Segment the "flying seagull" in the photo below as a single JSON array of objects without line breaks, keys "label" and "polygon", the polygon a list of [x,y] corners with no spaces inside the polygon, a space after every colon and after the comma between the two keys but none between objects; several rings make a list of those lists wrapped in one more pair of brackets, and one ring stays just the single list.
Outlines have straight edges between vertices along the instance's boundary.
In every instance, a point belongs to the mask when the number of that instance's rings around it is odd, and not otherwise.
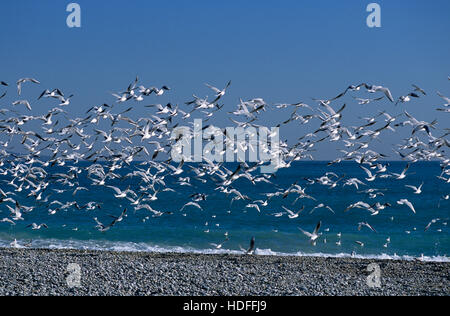
[{"label": "flying seagull", "polygon": [[22,88],[22,84],[26,82],[30,82],[32,83],[39,84],[41,83],[37,80],[33,78],[22,78],[24,79],[19,79],[17,82],[18,95],[21,95]]},{"label": "flying seagull", "polygon": [[322,224],[322,223],[320,220],[319,222],[316,226],[315,230],[311,233],[307,232],[300,228],[298,228],[303,234],[310,238],[310,242],[314,245],[316,245],[316,242],[318,238],[319,238],[321,234],[318,233],[319,230]]},{"label": "flying seagull", "polygon": [[254,254],[255,248],[255,237],[252,237],[250,241],[250,245],[248,249],[246,250],[241,247],[240,246],[241,251],[242,251],[246,254]]},{"label": "flying seagull", "polygon": [[389,89],[385,87],[381,86],[371,85],[364,84],[369,93],[374,93],[380,91],[384,93],[387,98],[393,103],[394,103],[394,99]]},{"label": "flying seagull", "polygon": [[406,199],[402,199],[397,202],[400,205],[405,205],[409,207],[414,214],[416,214],[416,211],[412,203]]},{"label": "flying seagull", "polygon": [[28,224],[27,228],[30,228],[31,226],[32,230],[40,230],[42,227],[48,229],[48,226],[46,224],[42,224],[38,225],[35,223],[33,223],[29,225]]},{"label": "flying seagull", "polygon": [[30,105],[29,101],[25,100],[17,100],[12,103],[13,107],[14,106],[21,104],[19,105],[25,105],[30,112],[32,109],[31,105]]},{"label": "flying seagull", "polygon": [[422,193],[422,188],[424,184],[423,182],[419,187],[417,187],[410,185],[406,185],[406,187],[410,188],[415,191],[414,194],[418,195]]},{"label": "flying seagull", "polygon": [[115,219],[107,226],[106,226],[100,222],[99,222],[97,218],[94,218],[94,220],[97,224],[96,228],[101,232],[105,232],[109,230],[115,225],[119,222],[121,222],[126,214],[127,210],[126,208],[121,214],[119,217],[116,217],[111,215],[109,216]]},{"label": "flying seagull", "polygon": [[216,92],[216,99],[211,103],[215,103],[221,99],[226,93],[226,91],[231,84],[231,81],[229,81],[223,90],[221,90],[215,87],[208,84],[204,84],[211,89],[215,92]]}]

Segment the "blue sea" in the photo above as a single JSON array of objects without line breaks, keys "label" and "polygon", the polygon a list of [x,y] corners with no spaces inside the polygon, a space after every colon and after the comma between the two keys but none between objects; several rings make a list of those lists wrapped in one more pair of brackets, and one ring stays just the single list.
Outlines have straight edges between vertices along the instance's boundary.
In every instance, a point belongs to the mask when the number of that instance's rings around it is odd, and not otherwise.
[{"label": "blue sea", "polygon": [[[248,248],[250,239],[255,236],[257,255],[277,255],[385,258],[408,260],[419,257],[433,261],[449,261],[450,249],[450,237],[447,223],[450,217],[450,201],[440,200],[443,196],[449,194],[450,185],[437,178],[441,173],[439,162],[419,162],[411,166],[405,180],[379,179],[369,184],[371,188],[380,188],[385,195],[372,199],[364,192],[369,186],[361,186],[358,191],[354,186],[343,186],[342,180],[334,189],[318,184],[309,185],[307,180],[321,177],[327,172],[333,172],[342,177],[365,179],[365,174],[356,163],[348,162],[330,166],[325,162],[296,162],[290,169],[280,169],[271,180],[273,184],[260,183],[254,186],[246,179],[238,179],[232,186],[254,200],[266,200],[265,193],[274,192],[276,188],[288,189],[295,182],[318,201],[301,199],[292,205],[298,195],[292,194],[285,198],[281,196],[271,198],[266,206],[261,206],[261,212],[246,207],[249,201],[231,201],[232,197],[217,191],[215,183],[202,183],[192,178],[190,187],[176,185],[177,178],[165,177],[166,187],[175,189],[175,192],[160,192],[157,200],[149,203],[154,210],[173,213],[157,217],[145,209],[135,211],[127,200],[114,198],[112,189],[102,186],[91,186],[91,182],[81,173],[77,181],[90,190],[78,192],[74,197],[71,191],[59,194],[52,189],[62,189],[53,184],[43,193],[42,200],[49,196],[48,202],[35,202],[34,197],[27,197],[29,191],[25,190],[13,197],[26,207],[35,207],[32,212],[23,214],[24,220],[14,225],[0,222],[0,247],[8,247],[16,239],[22,245],[32,241],[32,246],[38,248],[65,248],[126,251],[215,253],[242,253],[241,248]],[[64,203],[74,201],[81,205],[91,202],[101,203],[101,209],[86,211],[71,207],[49,215],[49,209],[55,209],[58,205],[49,205],[54,199]],[[343,212],[349,205],[362,200],[368,204],[387,203],[392,205],[375,217],[362,208]],[[127,216],[107,232],[97,231],[94,217],[106,224],[112,221],[111,215],[118,216],[127,207]],[[137,193],[140,185],[134,177],[124,180],[113,180],[109,183],[125,190],[128,186]],[[312,245],[307,237],[298,228],[312,232],[319,221],[322,221],[321,236],[316,245]],[[207,194],[206,201],[198,202],[204,210],[189,206],[180,211],[184,204],[191,200],[190,195],[200,192]],[[295,211],[305,205],[305,209],[296,219],[289,219],[286,215],[279,217],[272,215],[283,211],[282,206]],[[402,173],[406,162],[389,162],[388,172]],[[8,176],[0,176],[0,188],[6,192],[14,189],[6,183],[12,179]],[[398,205],[397,201],[405,198],[412,202],[416,210],[416,215],[406,206]],[[404,185],[418,186],[424,181],[423,194],[417,195]],[[48,225],[48,229],[32,230],[26,227],[32,223]],[[10,215],[7,208],[3,202],[0,206],[0,219]],[[359,222],[368,222],[378,233],[373,232],[365,227],[358,231]],[[320,203],[330,206],[336,214],[324,208],[309,212]],[[47,171],[51,173],[66,172],[67,168],[49,167]],[[133,169],[136,165],[131,165],[117,172],[123,175]],[[211,244],[222,244],[226,233],[229,240],[219,249]],[[434,219],[440,219],[425,232],[424,228]],[[231,164],[227,167],[231,170],[237,165]],[[88,163],[80,163],[84,167],[89,167]]]}]

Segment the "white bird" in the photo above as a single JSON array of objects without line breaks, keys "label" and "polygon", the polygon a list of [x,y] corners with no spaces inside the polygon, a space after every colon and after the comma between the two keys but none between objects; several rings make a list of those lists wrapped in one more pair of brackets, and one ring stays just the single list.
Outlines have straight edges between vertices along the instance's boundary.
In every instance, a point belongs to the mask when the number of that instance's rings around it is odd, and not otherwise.
[{"label": "white bird", "polygon": [[229,239],[226,237],[225,241],[224,241],[221,243],[219,244],[211,243],[209,244],[217,249],[221,249],[223,246]]},{"label": "white bird", "polygon": [[393,173],[391,174],[396,177],[397,180],[401,180],[406,178],[406,173],[408,170],[410,166],[410,164],[408,163],[404,170],[403,170],[401,174]]},{"label": "white bird", "polygon": [[19,105],[25,105],[30,112],[32,109],[31,105],[30,105],[29,101],[25,100],[17,100],[12,103],[13,107],[14,106],[21,104]]},{"label": "white bird", "polygon": [[61,106],[68,106],[70,104],[70,100],[73,96],[74,95],[70,95],[70,96],[66,98],[62,96],[59,97],[59,100],[62,102],[58,105]]},{"label": "white bird", "polygon": [[317,239],[322,235],[318,233],[322,224],[320,220],[319,222],[316,226],[315,230],[311,233],[307,232],[300,228],[298,228],[303,234],[310,238],[310,242],[315,246]]},{"label": "white bird", "polygon": [[366,185],[365,183],[356,178],[352,178],[347,180],[346,181],[343,186],[345,187],[346,186],[353,186],[351,185],[355,186],[356,189],[359,190],[359,185]]},{"label": "white bird", "polygon": [[295,213],[292,211],[283,206],[282,207],[288,214],[289,219],[294,219],[298,217],[299,215],[305,208],[304,206],[296,213]]},{"label": "white bird", "polygon": [[22,78],[24,79],[19,79],[17,82],[18,95],[21,95],[22,88],[22,84],[26,82],[31,82],[36,84],[40,84],[41,83],[37,80],[33,78]]},{"label": "white bird", "polygon": [[443,95],[439,92],[436,93],[446,102],[444,105],[446,107],[450,106],[450,98],[447,97]]},{"label": "white bird", "polygon": [[261,212],[259,206],[260,205],[254,204],[249,204],[245,207],[248,208],[255,208],[259,213]]},{"label": "white bird", "polygon": [[109,230],[116,224],[119,222],[121,222],[125,216],[127,211],[127,209],[125,209],[121,214],[119,217],[114,216],[110,215],[114,220],[107,226],[106,226],[100,222],[99,222],[97,218],[94,218],[94,220],[97,224],[96,228],[101,232],[105,232]]},{"label": "white bird", "polygon": [[405,205],[409,207],[414,214],[416,214],[416,211],[412,203],[406,199],[402,199],[397,202],[400,205]]},{"label": "white bird", "polygon": [[366,181],[371,182],[373,182],[376,178],[376,174],[372,174],[372,172],[368,169],[362,166],[359,167],[364,170],[366,173],[368,177],[367,179],[366,177]]},{"label": "white bird", "polygon": [[8,218],[2,218],[4,219],[0,220],[0,223],[8,223],[14,226],[17,224],[12,220]]},{"label": "white bird", "polygon": [[374,232],[377,233],[377,232],[369,223],[365,222],[360,222],[358,225],[358,231],[360,231],[361,230],[363,226],[368,228]]},{"label": "white bird", "polygon": [[393,103],[394,101],[394,99],[389,89],[385,87],[381,86],[369,85],[365,84],[365,86],[369,93],[374,93],[378,91],[380,91],[384,93],[389,100]]},{"label": "white bird", "polygon": [[215,103],[216,102],[225,95],[226,91],[231,84],[231,81],[229,81],[226,86],[223,90],[219,90],[219,89],[208,84],[204,84],[211,89],[215,92],[216,92],[216,99],[211,103]]},{"label": "white bird", "polygon": [[20,246],[16,239],[14,239],[14,240],[11,244],[10,242],[10,247],[15,248],[19,248]]},{"label": "white bird", "polygon": [[332,212],[333,214],[335,213],[333,209],[330,207],[322,203],[318,205],[311,210],[310,213],[311,214],[317,209],[325,208]]},{"label": "white bird", "polygon": [[166,86],[164,86],[160,89],[159,89],[155,87],[153,87],[151,88],[154,93],[158,96],[162,96],[165,92],[165,91],[169,91],[172,89]]},{"label": "white bird", "polygon": [[9,210],[13,216],[13,218],[12,218],[14,221],[23,220],[25,219],[22,217],[21,206],[16,202],[15,208],[14,209],[7,205],[6,206]]},{"label": "white bird", "polygon": [[28,224],[27,228],[31,227],[33,231],[34,230],[39,230],[43,227],[47,229],[48,229],[48,226],[46,224],[42,224],[38,225],[35,223],[33,223],[29,225]]},{"label": "white bird", "polygon": [[122,191],[118,188],[113,186],[107,186],[107,187],[112,189],[117,193],[113,196],[115,196],[115,198],[126,198],[129,193],[130,193],[136,197],[137,197],[135,193],[129,189]]},{"label": "white bird", "polygon": [[375,210],[372,206],[364,202],[360,201],[358,202],[353,204],[348,207],[347,208],[344,212],[344,213],[347,212],[352,209],[356,208],[368,210],[372,215],[373,216],[377,215],[379,214],[379,210]]},{"label": "white bird", "polygon": [[414,87],[414,91],[416,91],[422,93],[423,95],[427,95],[425,91],[421,88],[414,84],[411,85]]},{"label": "white bird", "polygon": [[409,185],[404,186],[410,188],[415,191],[414,194],[418,195],[422,193],[422,188],[424,184],[423,182],[419,187],[417,187],[410,185]]},{"label": "white bird", "polygon": [[429,229],[432,225],[437,223],[437,222],[441,220],[438,218],[436,219],[431,220],[431,222],[426,226],[424,230],[425,232],[429,230]]},{"label": "white bird", "polygon": [[189,206],[193,206],[203,211],[203,208],[197,203],[193,202],[189,202],[185,204],[180,210],[181,213],[185,208]]}]

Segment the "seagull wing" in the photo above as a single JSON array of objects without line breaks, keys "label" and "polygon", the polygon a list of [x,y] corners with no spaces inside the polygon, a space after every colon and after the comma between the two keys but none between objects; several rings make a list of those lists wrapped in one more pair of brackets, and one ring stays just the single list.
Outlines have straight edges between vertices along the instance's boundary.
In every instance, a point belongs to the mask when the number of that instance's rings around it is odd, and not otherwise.
[{"label": "seagull wing", "polygon": [[313,233],[315,235],[317,235],[318,232],[322,224],[322,223],[323,222],[319,221]]}]

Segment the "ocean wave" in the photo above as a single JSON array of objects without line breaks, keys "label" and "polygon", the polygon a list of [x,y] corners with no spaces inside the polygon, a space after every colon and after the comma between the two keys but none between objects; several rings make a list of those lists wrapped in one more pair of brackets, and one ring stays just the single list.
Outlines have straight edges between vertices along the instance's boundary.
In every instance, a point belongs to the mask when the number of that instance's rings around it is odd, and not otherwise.
[{"label": "ocean wave", "polygon": [[[171,253],[202,254],[211,255],[215,254],[219,255],[223,254],[238,255],[243,253],[239,250],[219,249],[198,249],[190,247],[176,246],[166,246],[152,245],[145,243],[121,242],[96,241],[92,240],[86,241],[45,239],[47,240],[34,240],[32,249],[69,250],[86,250],[101,251],[124,252],[161,253]],[[299,252],[291,253],[279,252],[268,249],[262,249],[256,248],[255,255],[260,256],[302,257],[342,258],[366,259],[377,260],[389,260],[412,261],[419,260],[425,262],[450,262],[450,257],[444,256],[426,256],[416,257],[407,255],[371,254],[361,254],[339,253],[334,254],[328,253],[311,253]],[[26,241],[18,241],[14,243],[2,240],[0,240],[0,248],[25,248]]]}]

